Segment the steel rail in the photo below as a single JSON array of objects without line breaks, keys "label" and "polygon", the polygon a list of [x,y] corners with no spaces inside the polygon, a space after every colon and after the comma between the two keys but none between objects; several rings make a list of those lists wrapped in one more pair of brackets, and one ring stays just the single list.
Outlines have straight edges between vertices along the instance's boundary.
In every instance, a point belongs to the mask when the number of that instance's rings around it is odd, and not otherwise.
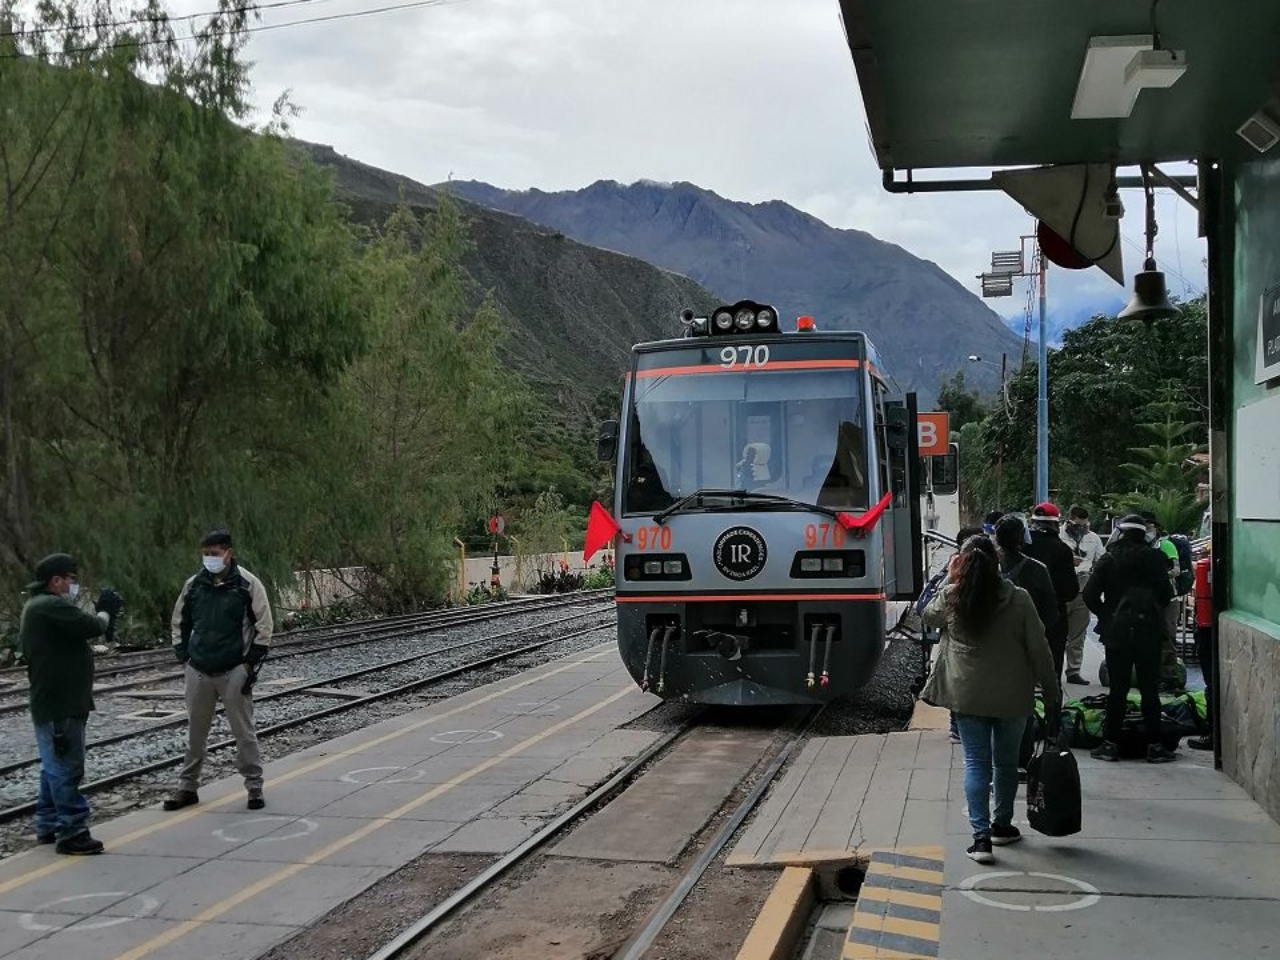
[{"label": "steel rail", "polygon": [[[394,698],[469,672],[502,662],[556,643],[599,632],[606,627],[594,627],[540,641],[474,661],[373,694],[259,728],[256,732],[260,738],[294,728],[370,704]],[[95,793],[146,774],[177,765],[184,761],[186,753],[178,753],[81,785],[81,793]],[[34,812],[36,804],[32,801],[0,810],[0,824]],[[233,737],[208,744],[207,751],[221,750],[236,745]]]},{"label": "steel rail", "polygon": [[[397,668],[414,662],[485,643],[498,641],[525,632],[535,634],[544,628],[600,614],[602,610],[588,610],[541,624],[532,628],[518,628],[498,634],[441,647],[354,670],[343,674],[313,680],[254,697],[255,704],[299,694],[318,687],[326,687],[370,674]],[[160,731],[183,726],[189,719],[184,715],[157,723],[86,742],[86,753],[91,749],[135,739]],[[0,777],[36,765],[40,762],[39,755],[0,765]],[[219,704],[216,712],[224,712]]]},{"label": "steel rail", "polygon": [[444,921],[469,903],[527,857],[557,837],[574,821],[611,798],[633,779],[639,771],[667,749],[695,724],[696,716],[687,720],[652,744],[604,783],[511,851],[492,864],[377,951],[368,956],[365,960],[397,960]]},{"label": "steel rail", "polygon": [[[512,601],[461,610],[439,611],[357,622],[320,637],[282,641],[272,645],[273,659],[278,660],[294,656],[368,643],[390,636],[426,632],[484,622],[506,616],[591,602],[600,598],[595,595],[611,592],[606,590],[575,593],[570,600],[558,595],[554,600],[538,597],[539,603],[525,602],[517,608],[506,605]],[[115,676],[145,671],[174,663],[172,650],[163,650],[155,659],[144,662],[110,666],[94,675]],[[182,675],[178,673],[97,688],[95,692],[105,693]],[[0,705],[0,713],[26,708],[26,702]],[[295,650],[289,648],[319,641],[335,641],[339,642]],[[27,686],[20,686],[0,692],[8,695],[25,694]],[[7,668],[0,673],[20,671],[25,673],[26,666]]]}]

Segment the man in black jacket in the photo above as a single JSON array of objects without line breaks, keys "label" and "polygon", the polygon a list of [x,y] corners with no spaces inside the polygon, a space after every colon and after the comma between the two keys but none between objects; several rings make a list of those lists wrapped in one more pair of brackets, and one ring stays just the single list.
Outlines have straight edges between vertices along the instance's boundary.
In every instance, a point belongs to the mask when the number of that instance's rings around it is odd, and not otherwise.
[{"label": "man in black jacket", "polygon": [[78,607],[79,584],[76,561],[68,554],[53,554],[39,562],[20,621],[20,643],[28,671],[30,706],[41,763],[40,785],[35,814],[37,841],[42,844],[56,843],[57,854],[88,855],[102,853],[104,844],[90,836],[89,825],[90,808],[79,787],[84,775],[86,721],[94,706],[92,692],[94,672],[93,652],[89,642],[111,629],[123,605],[118,593],[105,588],[98,599],[96,615]]},{"label": "man in black jacket", "polygon": [[176,790],[163,803],[164,810],[176,810],[199,802],[197,791],[211,724],[219,700],[236,742],[236,763],[248,793],[247,809],[256,810],[265,807],[261,761],[253,717],[252,684],[258,668],[267,653],[274,626],[269,601],[261,580],[235,562],[230,532],[217,529],[206,536],[201,544],[203,570],[186,581],[174,609],[171,626],[175,656],[186,665],[186,700],[189,716],[187,753]]},{"label": "man in black jacket", "polygon": [[1027,551],[1030,544],[1029,530],[1022,516],[1011,514],[1002,518],[995,526],[995,539],[999,555],[1001,572],[1005,579],[1029,592],[1047,635],[1058,621],[1057,599],[1049,573],[1044,564],[1029,555]]},{"label": "man in black jacket", "polygon": [[1119,537],[1097,563],[1083,593],[1086,604],[1099,620],[1099,632],[1106,650],[1106,664],[1110,680],[1104,742],[1091,752],[1095,758],[1112,761],[1119,759],[1118,743],[1127,706],[1129,687],[1127,679],[1136,673],[1148,746],[1147,762],[1162,763],[1175,759],[1175,754],[1161,744],[1161,706],[1159,696],[1161,651],[1164,634],[1164,612],[1174,593],[1163,554],[1149,543],[1147,526],[1137,514],[1124,517],[1118,526]]},{"label": "man in black jacket", "polygon": [[1061,539],[1059,525],[1061,518],[1059,509],[1053,503],[1045,502],[1033,508],[1031,524],[1031,544],[1026,547],[1026,553],[1044,564],[1052,582],[1057,604],[1057,619],[1052,628],[1046,626],[1046,634],[1058,674],[1062,675],[1068,635],[1067,608],[1069,603],[1079,595],[1079,584],[1075,571],[1074,557],[1070,547]]}]

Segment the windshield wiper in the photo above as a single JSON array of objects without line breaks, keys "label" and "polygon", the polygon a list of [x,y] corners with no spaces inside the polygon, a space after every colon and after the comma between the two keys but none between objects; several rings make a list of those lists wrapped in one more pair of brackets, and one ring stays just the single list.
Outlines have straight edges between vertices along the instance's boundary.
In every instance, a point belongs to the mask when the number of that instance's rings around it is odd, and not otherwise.
[{"label": "windshield wiper", "polygon": [[[830,508],[779,495],[739,490],[713,489],[708,488],[699,490],[678,500],[654,516],[654,523],[661,524],[672,515],[692,507],[705,508],[703,501],[708,498],[718,498],[761,506],[770,505],[811,512],[827,516],[838,521],[840,512]],[[710,509],[727,509],[723,506]]]}]

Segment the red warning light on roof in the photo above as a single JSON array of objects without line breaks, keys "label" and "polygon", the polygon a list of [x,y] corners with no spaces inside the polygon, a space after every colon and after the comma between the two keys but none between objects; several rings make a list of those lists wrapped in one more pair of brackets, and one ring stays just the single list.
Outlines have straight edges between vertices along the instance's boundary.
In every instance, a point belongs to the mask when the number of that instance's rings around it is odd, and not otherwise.
[{"label": "red warning light on roof", "polygon": [[809,332],[816,330],[815,319],[811,316],[799,316],[796,322],[796,330],[799,332]]}]

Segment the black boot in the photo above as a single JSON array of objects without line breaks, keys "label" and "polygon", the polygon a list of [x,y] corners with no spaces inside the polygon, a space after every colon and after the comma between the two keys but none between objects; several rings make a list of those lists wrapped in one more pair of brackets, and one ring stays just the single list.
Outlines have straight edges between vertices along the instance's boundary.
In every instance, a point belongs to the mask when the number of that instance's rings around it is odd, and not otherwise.
[{"label": "black boot", "polygon": [[162,806],[165,811],[175,811],[198,803],[199,799],[196,791],[178,790],[165,799]]},{"label": "black boot", "polygon": [[93,838],[87,830],[74,836],[57,842],[55,849],[58,854],[67,855],[95,855],[100,854],[105,850],[102,842]]}]

